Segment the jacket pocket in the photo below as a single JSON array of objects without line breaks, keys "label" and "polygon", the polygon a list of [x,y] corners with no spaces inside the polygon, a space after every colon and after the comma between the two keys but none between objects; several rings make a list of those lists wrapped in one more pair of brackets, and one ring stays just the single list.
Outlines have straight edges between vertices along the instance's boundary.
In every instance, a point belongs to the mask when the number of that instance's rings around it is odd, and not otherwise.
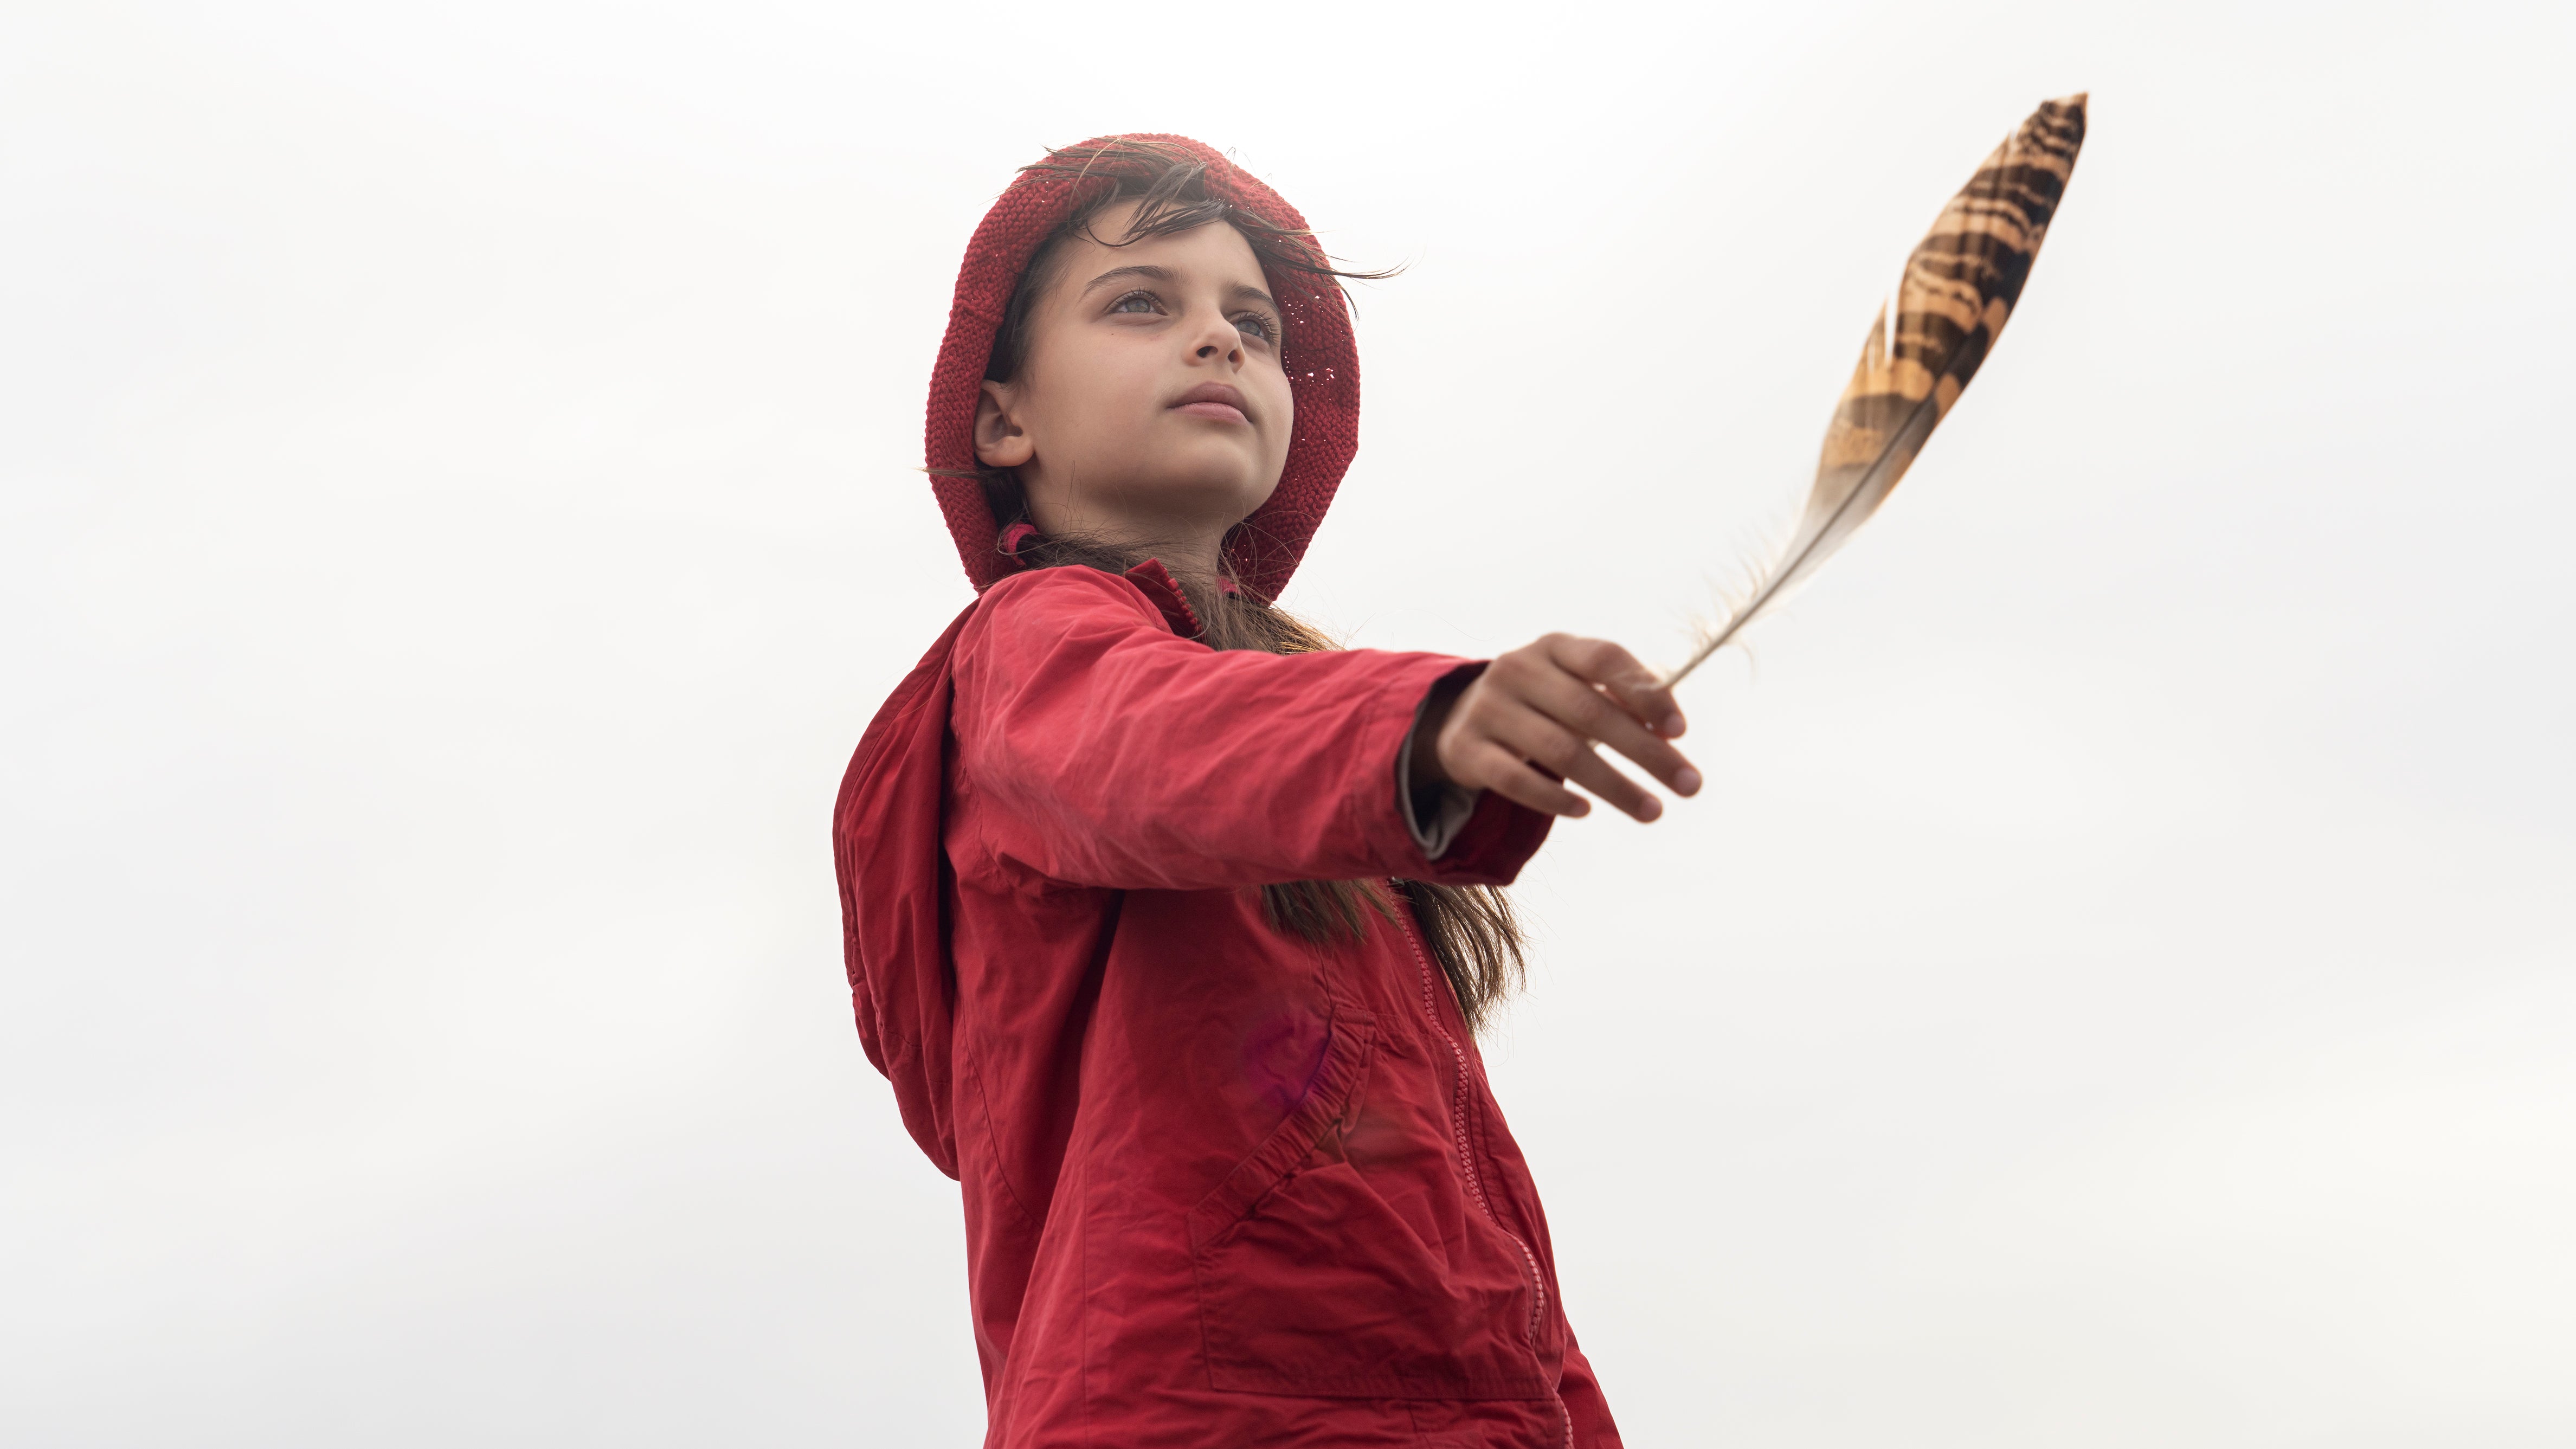
[{"label": "jacket pocket", "polygon": [[1282,1123],[1189,1213],[1187,1225],[1211,1387],[1216,1390],[1331,1397],[1544,1398],[1552,1391],[1526,1335],[1535,1293],[1519,1253],[1491,1223],[1473,1219],[1462,1242],[1429,1244],[1386,1203],[1347,1150],[1347,1138],[1360,1116],[1378,1042],[1374,1017],[1347,1012],[1334,1017],[1322,1061],[1303,1099]]}]

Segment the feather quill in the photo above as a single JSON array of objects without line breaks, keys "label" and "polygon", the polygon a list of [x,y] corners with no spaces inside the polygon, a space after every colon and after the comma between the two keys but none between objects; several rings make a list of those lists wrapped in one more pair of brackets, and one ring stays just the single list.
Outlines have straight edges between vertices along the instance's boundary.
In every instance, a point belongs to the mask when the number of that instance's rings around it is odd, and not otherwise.
[{"label": "feather quill", "polygon": [[2072,171],[2086,128],[2086,95],[2045,102],[1991,154],[1947,205],[1907,260],[1893,303],[1894,325],[1883,305],[1826,433],[1814,482],[1794,533],[1745,591],[1746,602],[1704,635],[1693,655],[1662,682],[1676,684],[1758,617],[1785,599],[1876,512],[1980,367],[2016,304]]}]

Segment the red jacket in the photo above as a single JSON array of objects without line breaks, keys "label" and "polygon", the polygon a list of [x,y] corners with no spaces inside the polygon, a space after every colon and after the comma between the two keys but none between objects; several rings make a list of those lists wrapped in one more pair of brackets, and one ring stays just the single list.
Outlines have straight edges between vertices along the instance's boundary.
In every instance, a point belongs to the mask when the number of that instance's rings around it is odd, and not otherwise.
[{"label": "red jacket", "polygon": [[[942,636],[871,723],[844,782],[834,821],[850,977],[860,1035],[922,1149],[963,1187],[973,1317],[996,1449],[1247,1449],[1251,1446],[1612,1449],[1619,1437],[1564,1317],[1543,1213],[1451,992],[1412,920],[1370,917],[1360,942],[1317,948],[1266,924],[1261,883],[1377,876],[1464,884],[1507,882],[1546,836],[1547,818],[1487,796],[1437,861],[1424,858],[1398,798],[1394,761],[1428,690],[1473,663],[1440,655],[1355,651],[1282,656],[1205,648],[1180,593],[1155,564],[1123,577],[1079,567],[1016,573],[992,563],[988,514],[956,530],[983,594]],[[1313,522],[1272,530],[1247,577],[1275,589],[1302,550]],[[1323,469],[1306,446],[1304,497],[1316,519],[1349,454]],[[1322,379],[1356,416],[1356,368]]]}]

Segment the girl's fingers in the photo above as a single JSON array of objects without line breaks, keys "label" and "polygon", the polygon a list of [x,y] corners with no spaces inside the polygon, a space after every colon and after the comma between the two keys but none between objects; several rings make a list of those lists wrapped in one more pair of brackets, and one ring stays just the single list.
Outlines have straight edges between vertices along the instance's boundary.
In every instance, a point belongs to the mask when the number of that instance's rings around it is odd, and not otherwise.
[{"label": "girl's fingers", "polygon": [[1686,721],[1671,691],[1660,683],[1657,675],[1623,648],[1612,642],[1553,634],[1544,640],[1549,658],[1562,669],[1589,684],[1597,686],[1629,714],[1664,739],[1678,738],[1686,729]]},{"label": "girl's fingers", "polygon": [[1532,681],[1529,703],[1568,729],[1606,745],[1640,765],[1670,789],[1685,797],[1697,793],[1702,781],[1698,773],[1675,747],[1616,705],[1592,684],[1566,672]]},{"label": "girl's fingers", "polygon": [[1525,703],[1497,719],[1494,737],[1523,759],[1550,770],[1640,821],[1652,821],[1662,814],[1661,801],[1595,753],[1587,739]]},{"label": "girl's fingers", "polygon": [[1595,751],[1596,740],[1639,764],[1670,789],[1685,796],[1699,792],[1702,777],[1668,741],[1684,732],[1684,720],[1671,695],[1645,666],[1618,645],[1556,633],[1500,657],[1460,696],[1459,707],[1442,725],[1435,746],[1443,771],[1459,784],[1492,789],[1529,808],[1564,817],[1588,814],[1588,802],[1564,786],[1574,784],[1642,822],[1662,814],[1662,801]]},{"label": "girl's fingers", "polygon": [[1470,770],[1478,787],[1490,789],[1526,807],[1550,815],[1579,817],[1589,813],[1589,802],[1538,772],[1507,747],[1488,742],[1473,752]]}]

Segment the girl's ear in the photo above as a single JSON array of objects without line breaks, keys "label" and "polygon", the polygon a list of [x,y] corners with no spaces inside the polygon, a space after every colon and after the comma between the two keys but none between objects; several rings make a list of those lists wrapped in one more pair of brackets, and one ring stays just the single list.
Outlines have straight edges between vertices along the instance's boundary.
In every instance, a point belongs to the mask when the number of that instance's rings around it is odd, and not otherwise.
[{"label": "girl's ear", "polygon": [[1009,386],[988,380],[982,383],[973,424],[973,441],[976,458],[987,468],[1015,468],[1028,463],[1034,455],[1034,442],[1011,414]]}]

